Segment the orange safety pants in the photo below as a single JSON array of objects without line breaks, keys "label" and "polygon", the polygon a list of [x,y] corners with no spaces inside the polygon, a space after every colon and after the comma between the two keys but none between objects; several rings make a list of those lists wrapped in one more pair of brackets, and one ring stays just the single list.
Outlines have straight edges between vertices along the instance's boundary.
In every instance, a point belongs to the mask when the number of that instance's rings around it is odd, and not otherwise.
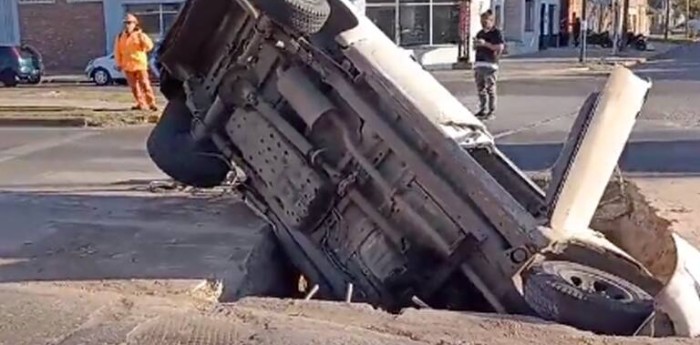
[{"label": "orange safety pants", "polygon": [[126,78],[136,102],[137,106],[144,109],[148,107],[154,107],[156,106],[154,93],[150,81],[148,70],[139,70],[137,71],[124,71]]}]

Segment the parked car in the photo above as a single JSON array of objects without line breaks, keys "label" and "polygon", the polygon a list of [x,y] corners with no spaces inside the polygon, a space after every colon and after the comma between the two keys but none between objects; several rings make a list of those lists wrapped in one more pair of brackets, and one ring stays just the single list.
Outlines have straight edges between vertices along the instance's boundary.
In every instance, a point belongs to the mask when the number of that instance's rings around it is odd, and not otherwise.
[{"label": "parked car", "polygon": [[249,269],[247,290],[235,296],[262,295],[293,297],[301,275],[317,298],[366,302],[392,312],[417,304],[440,308],[534,315],[599,333],[630,335],[654,312],[653,298],[661,288],[640,263],[588,227],[651,85],[620,66],[600,95],[591,95],[582,109],[553,172],[552,184],[546,194],[500,151],[488,129],[441,84],[380,31],[368,18],[356,14],[347,0],[187,0],[160,48],[161,91],[169,101],[146,143],[151,160],[177,182],[203,188],[219,186],[236,167],[245,174],[240,190],[246,201],[271,225],[272,243],[250,257],[257,261],[266,249],[279,247],[283,255],[267,264],[268,269]]},{"label": "parked car", "polygon": [[[126,84],[126,78],[122,72],[116,69],[116,63],[114,53],[108,55],[99,57],[89,61],[85,69],[86,76],[97,86],[102,86],[111,85],[115,83],[122,84]],[[157,43],[153,53],[149,55],[149,61],[151,78],[155,80],[159,79],[159,71],[155,64],[157,57]]]},{"label": "parked car", "polygon": [[16,86],[23,81],[30,84],[36,84],[40,83],[44,69],[40,53],[32,47],[27,45],[21,46],[0,46],[0,82],[4,85],[10,87]]}]

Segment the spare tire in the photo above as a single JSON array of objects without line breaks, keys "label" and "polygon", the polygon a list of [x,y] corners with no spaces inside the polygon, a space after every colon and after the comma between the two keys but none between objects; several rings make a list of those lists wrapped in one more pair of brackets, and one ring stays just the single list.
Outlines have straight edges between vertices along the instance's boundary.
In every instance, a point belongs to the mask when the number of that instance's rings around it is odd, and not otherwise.
[{"label": "spare tire", "polygon": [[283,0],[279,1],[263,0],[254,0],[253,2],[264,14],[268,16],[274,21],[290,28],[303,34],[314,34],[321,30],[330,15],[331,9],[327,0]]},{"label": "spare tire", "polygon": [[210,188],[220,185],[225,179],[231,169],[212,141],[206,141],[199,144],[195,143],[191,135],[192,117],[189,109],[183,100],[177,99],[172,99],[167,104],[160,119],[150,134],[147,143],[147,150],[152,160],[159,169],[176,181],[191,186],[202,188]]},{"label": "spare tire", "polygon": [[584,330],[600,334],[615,335],[632,335],[645,320],[654,311],[653,298],[642,289],[621,278],[594,268],[567,261],[546,261],[534,265],[525,273],[523,290],[525,299],[532,309],[544,319],[572,326]]}]

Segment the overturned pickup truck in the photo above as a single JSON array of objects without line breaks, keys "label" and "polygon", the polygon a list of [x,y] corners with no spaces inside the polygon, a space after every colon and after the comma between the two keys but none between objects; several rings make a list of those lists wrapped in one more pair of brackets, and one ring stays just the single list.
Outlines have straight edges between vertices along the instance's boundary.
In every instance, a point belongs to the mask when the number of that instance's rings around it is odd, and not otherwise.
[{"label": "overturned pickup truck", "polygon": [[[248,203],[270,222],[275,242],[282,248],[291,266],[282,270],[291,280],[303,276],[321,299],[343,300],[351,287],[352,299],[393,311],[416,304],[438,308],[533,315],[603,334],[634,335],[652,327],[658,315],[668,316],[678,335],[696,335],[699,320],[687,312],[700,305],[692,276],[687,274],[668,292],[669,281],[660,279],[632,255],[589,228],[591,218],[617,163],[651,84],[622,68],[617,69],[602,92],[591,95],[583,105],[545,193],[499,151],[487,129],[437,81],[345,0],[188,0],[160,47],[161,89],[169,102],[148,141],[148,151],[156,165],[173,179],[195,187],[217,187],[238,167],[246,177],[240,188]],[[275,283],[243,293],[273,294]],[[681,302],[674,291],[693,291]],[[664,296],[666,310],[657,309],[659,295]]]}]

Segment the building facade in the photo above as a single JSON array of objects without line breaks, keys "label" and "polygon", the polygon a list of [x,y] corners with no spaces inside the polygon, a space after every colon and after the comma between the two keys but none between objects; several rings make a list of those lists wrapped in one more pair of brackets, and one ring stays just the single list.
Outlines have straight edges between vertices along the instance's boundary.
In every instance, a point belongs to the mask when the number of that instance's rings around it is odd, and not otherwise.
[{"label": "building facade", "polygon": [[[160,1],[154,0],[0,0],[0,44],[6,41],[15,44],[22,43],[34,46],[42,53],[48,73],[81,72],[89,60],[112,52],[115,38],[122,28],[122,21],[125,14],[130,11],[138,16],[144,30],[155,40],[160,39],[174,20],[178,12],[183,0]],[[15,16],[9,16],[13,7],[16,12]]]},{"label": "building facade", "polygon": [[[598,32],[611,31],[614,17],[613,0],[586,0],[587,8],[586,14],[589,29],[594,32]],[[629,0],[629,5],[627,19],[627,24],[628,30],[637,33],[648,35],[651,30],[654,14],[647,0]],[[569,0],[569,9],[568,14],[571,21],[576,17],[581,17],[582,12],[583,0]],[[618,0],[621,7],[625,0]]]},{"label": "building facade", "polygon": [[[459,54],[458,47],[460,39],[460,20],[466,23],[472,36],[480,29],[479,14],[491,8],[496,17],[497,26],[503,30],[507,43],[507,54],[514,55],[560,46],[565,40],[560,39],[562,32],[573,19],[581,13],[582,0],[472,0],[468,2],[467,16],[463,13],[465,0],[351,0],[389,37],[399,45],[414,50],[424,64],[447,64],[456,62]],[[36,46],[43,54],[46,65],[51,73],[81,70],[90,59],[109,53],[113,50],[114,39],[122,28],[122,20],[127,11],[139,16],[143,29],[155,40],[159,40],[173,22],[184,0],[0,0],[0,45],[4,42],[16,43],[20,41]],[[648,33],[650,24],[646,0],[630,0],[629,22],[630,28],[637,32]],[[589,29],[605,28],[610,19],[602,3],[609,0],[589,0]]]},{"label": "building facade", "polygon": [[113,50],[114,39],[122,29],[123,25],[122,21],[126,13],[132,13],[138,17],[142,28],[154,41],[160,40],[174,21],[184,0],[104,0],[104,12],[105,42],[108,53]]},{"label": "building facade", "polygon": [[41,52],[47,71],[54,73],[81,71],[89,60],[105,53],[104,37],[105,33],[104,24],[104,11],[101,0],[18,0],[19,25],[19,33],[22,43],[34,46]]},{"label": "building facade", "polygon": [[560,38],[562,25],[562,10],[563,0],[504,0],[504,23],[503,28],[507,43],[508,49],[508,53],[511,55],[530,53],[540,50],[560,46],[561,42]]}]

